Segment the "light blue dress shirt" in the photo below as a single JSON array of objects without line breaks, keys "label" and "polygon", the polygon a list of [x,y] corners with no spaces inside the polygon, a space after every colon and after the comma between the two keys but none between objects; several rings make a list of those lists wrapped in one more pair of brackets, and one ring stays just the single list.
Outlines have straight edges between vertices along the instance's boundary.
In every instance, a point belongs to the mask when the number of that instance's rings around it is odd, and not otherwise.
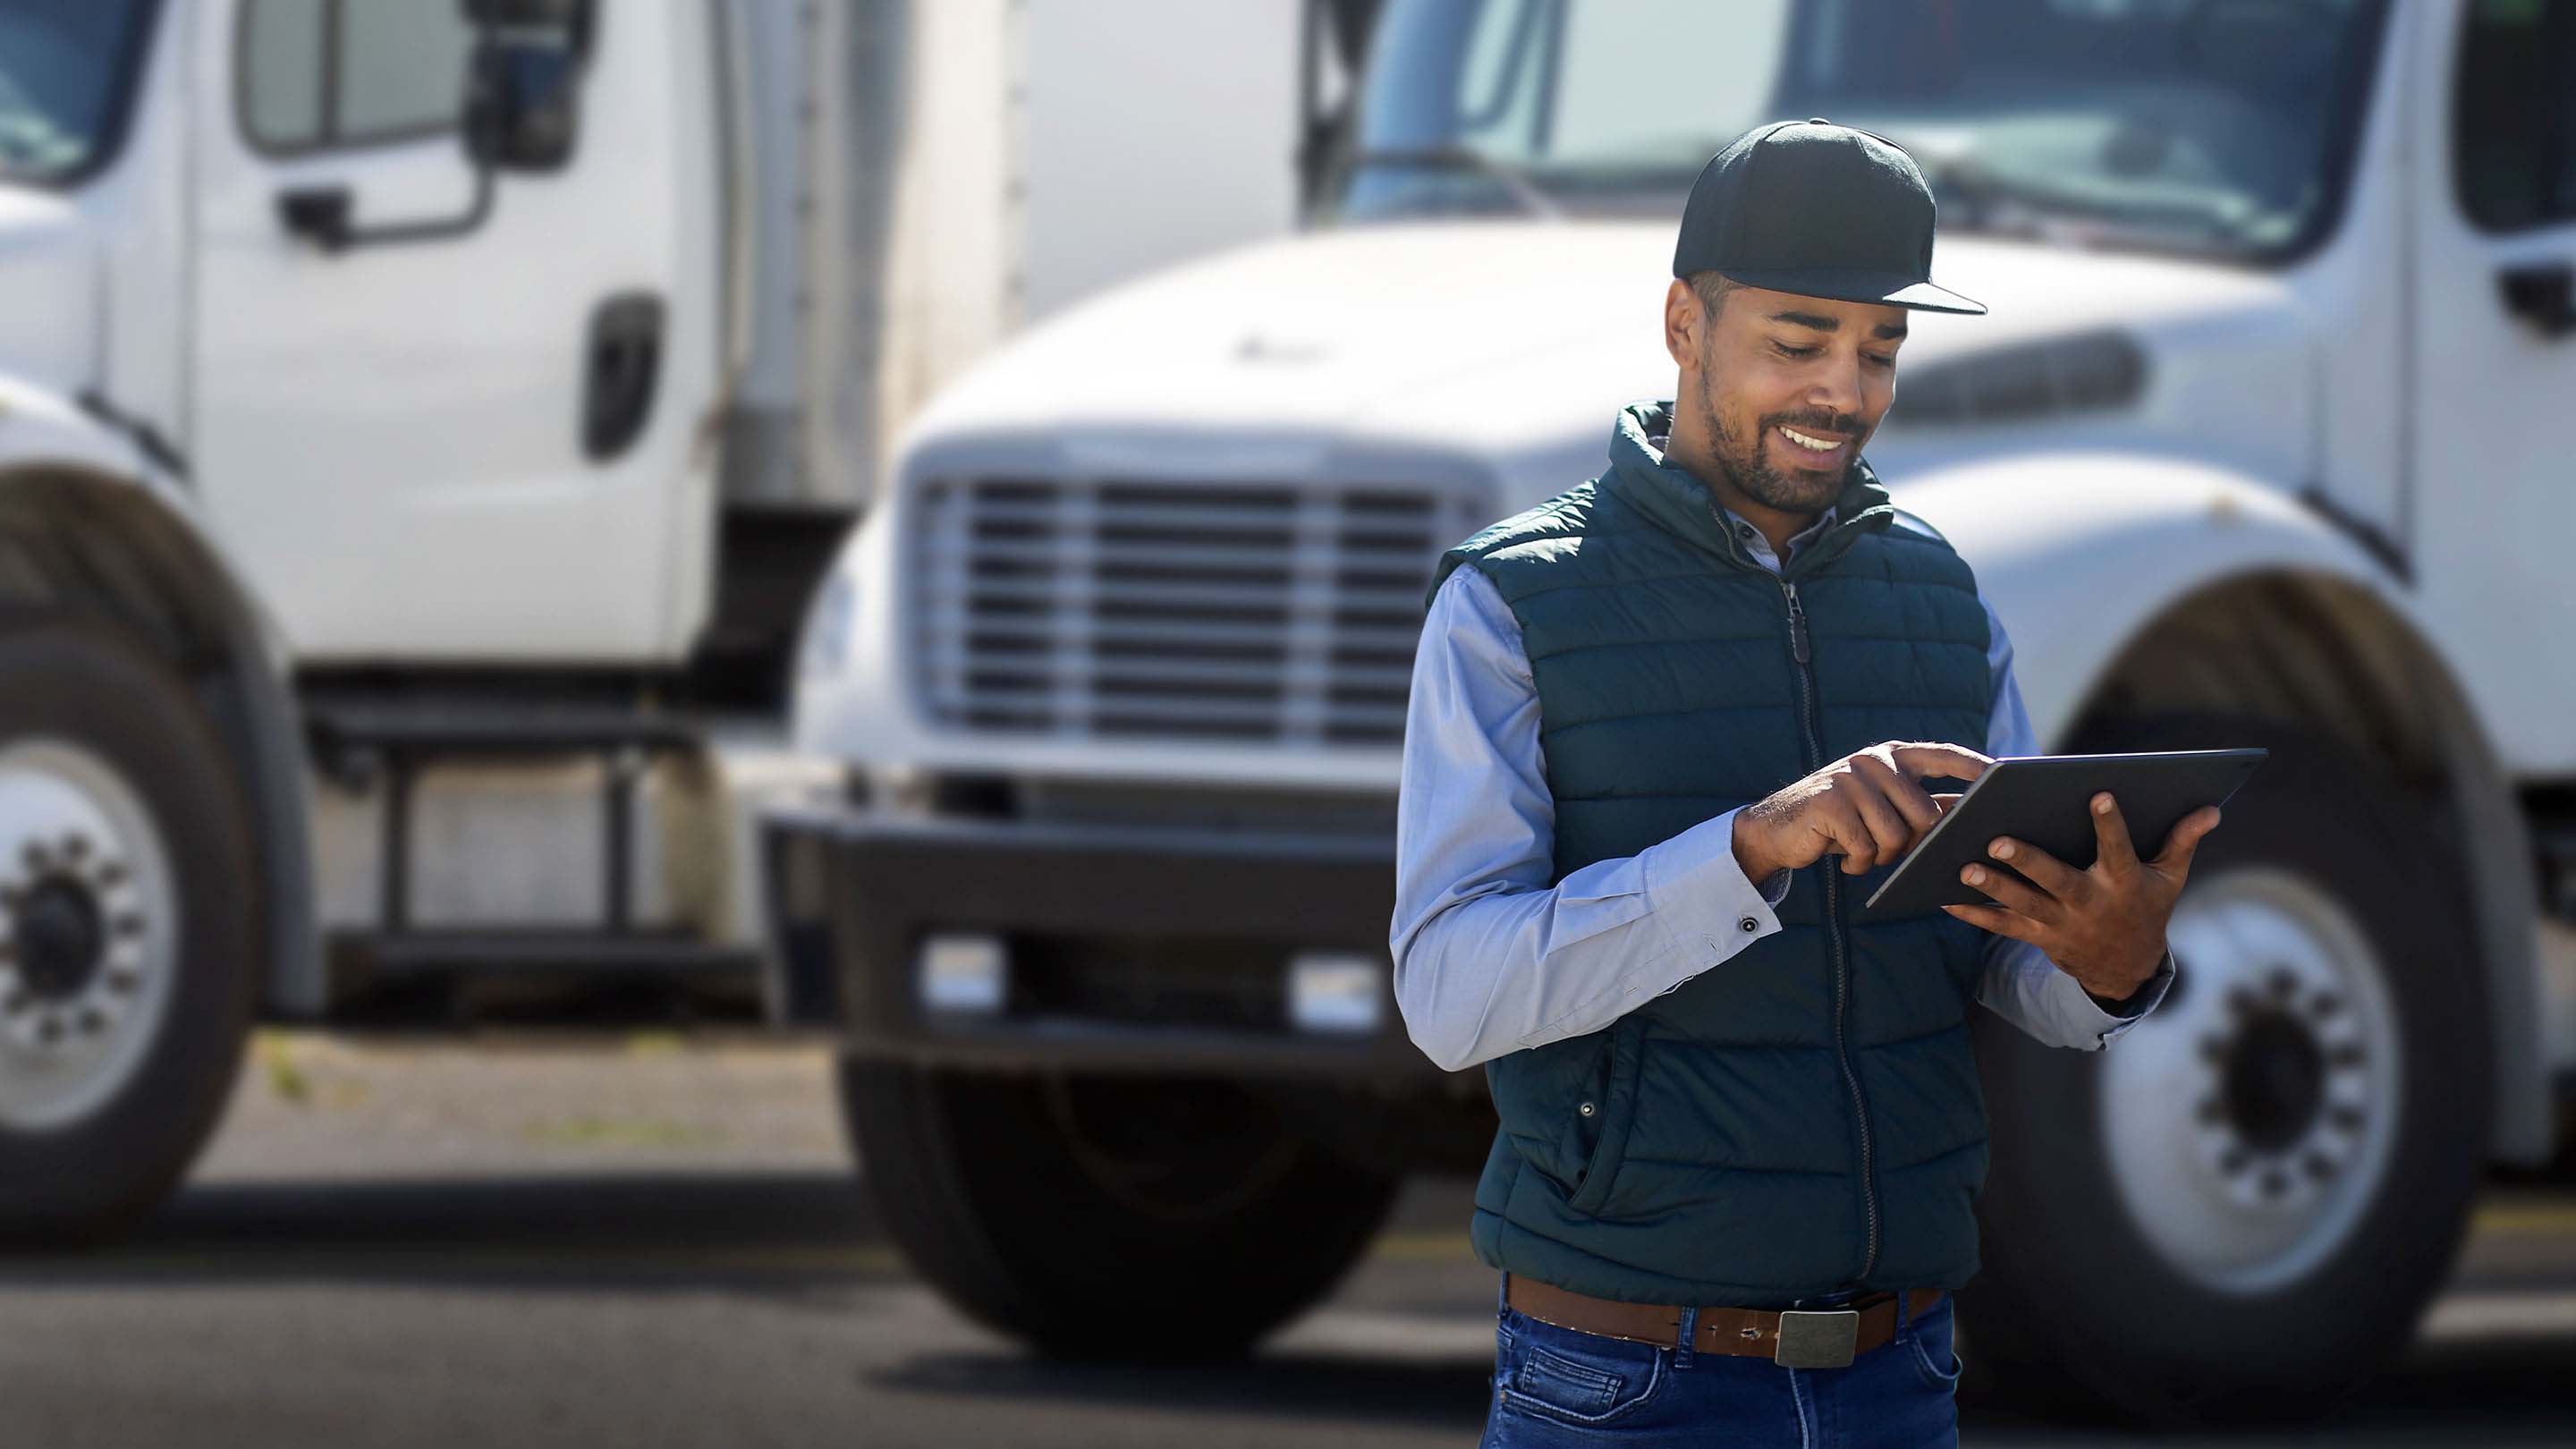
[{"label": "light blue dress shirt", "polygon": [[[1631,856],[1595,861],[1551,884],[1554,805],[1544,774],[1538,702],[1516,619],[1489,579],[1472,566],[1454,569],[1433,598],[1412,672],[1399,796],[1397,900],[1389,929],[1396,999],[1412,1040],[1442,1068],[1456,1071],[1507,1053],[1602,1029],[1641,1003],[1679,986],[1781,928],[1774,912],[1792,877],[1783,870],[1756,886],[1733,856],[1731,810]],[[2176,969],[2170,948],[2132,1016],[2113,1015],[2031,943],[1989,933],[1978,999],[2026,1032],[2049,1044],[2098,1051],[2161,1002]],[[2012,674],[2010,641],[1989,603],[1991,706],[1986,755],[2042,754]],[[1782,567],[1762,533],[1712,499],[1711,504],[1765,568]],[[1832,507],[1788,542],[1791,555],[1829,529],[1837,515]]]}]

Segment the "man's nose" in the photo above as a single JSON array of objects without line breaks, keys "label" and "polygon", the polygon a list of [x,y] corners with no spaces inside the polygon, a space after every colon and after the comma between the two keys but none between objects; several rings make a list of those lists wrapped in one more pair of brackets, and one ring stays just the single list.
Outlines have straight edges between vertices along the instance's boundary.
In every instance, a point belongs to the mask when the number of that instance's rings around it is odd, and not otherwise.
[{"label": "man's nose", "polygon": [[1830,411],[1839,416],[1854,416],[1861,410],[1860,362],[1857,356],[1836,358],[1813,378],[1806,400],[1810,406]]}]

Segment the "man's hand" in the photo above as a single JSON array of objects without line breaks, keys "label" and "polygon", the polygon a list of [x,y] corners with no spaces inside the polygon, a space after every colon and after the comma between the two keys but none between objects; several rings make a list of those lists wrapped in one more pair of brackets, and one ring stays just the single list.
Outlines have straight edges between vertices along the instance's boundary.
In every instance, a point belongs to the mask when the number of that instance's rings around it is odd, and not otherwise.
[{"label": "man's hand", "polygon": [[1844,874],[1858,874],[1899,860],[1960,796],[1928,794],[1916,781],[1926,775],[1973,781],[1994,763],[1990,757],[1954,744],[1887,742],[1846,756],[1736,813],[1732,839],[1735,856],[1750,880],[1759,882],[1777,870],[1804,867],[1828,853],[1842,853]]},{"label": "man's hand", "polygon": [[1989,854],[2029,879],[2027,885],[2000,871],[1972,864],[1962,868],[1962,879],[1991,897],[1997,905],[1948,905],[1942,909],[1993,932],[2033,943],[2095,997],[2115,1001],[2128,999],[2152,976],[2164,957],[2166,926],[2199,842],[2220,822],[2218,807],[2201,807],[2176,825],[2155,860],[2139,861],[2113,797],[2105,791],[2091,801],[2098,845],[2096,863],[2081,871],[2024,842],[2002,836],[1989,843]]}]

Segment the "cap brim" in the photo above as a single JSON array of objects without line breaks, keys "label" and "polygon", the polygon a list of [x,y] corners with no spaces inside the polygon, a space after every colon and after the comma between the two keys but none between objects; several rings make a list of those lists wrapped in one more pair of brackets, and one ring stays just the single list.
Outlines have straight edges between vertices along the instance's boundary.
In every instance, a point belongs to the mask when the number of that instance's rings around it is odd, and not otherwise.
[{"label": "cap brim", "polygon": [[1882,303],[1911,309],[1982,316],[1988,310],[1983,304],[1925,281],[1919,281],[1903,274],[1839,269],[1801,269],[1737,270],[1720,268],[1721,274],[1738,283],[1770,290],[1842,301]]}]

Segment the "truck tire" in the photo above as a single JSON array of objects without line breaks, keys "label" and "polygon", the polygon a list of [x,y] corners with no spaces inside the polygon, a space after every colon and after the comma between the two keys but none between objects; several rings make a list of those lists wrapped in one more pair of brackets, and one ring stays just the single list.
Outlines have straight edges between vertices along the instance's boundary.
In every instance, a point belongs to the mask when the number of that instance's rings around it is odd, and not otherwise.
[{"label": "truck tire", "polygon": [[2493,1099],[2486,1000],[2456,848],[2432,804],[2322,737],[2273,722],[2197,715],[2159,717],[2088,731],[2074,751],[2267,746],[2272,752],[2200,848],[2168,933],[2181,971],[2164,1004],[2102,1053],[2047,1048],[1996,1020],[1980,1021],[1978,1042],[1994,1135],[1990,1181],[1981,1205],[1985,1268],[1962,1297],[1972,1346],[1989,1360],[1979,1377],[2001,1391],[2178,1423],[2300,1418],[2320,1412],[2400,1350],[2454,1262],[2481,1170]]},{"label": "truck tire", "polygon": [[84,620],[0,618],[0,1241],[75,1242],[110,1236],[164,1199],[203,1145],[229,1099],[250,1021],[260,936],[247,815],[227,753],[180,677],[158,656],[118,630]]},{"label": "truck tire", "polygon": [[845,1058],[840,1081],[853,1148],[888,1232],[918,1273],[969,1317],[1057,1358],[1184,1363],[1235,1356],[1322,1297],[1364,1251],[1390,1206],[1398,1179],[1357,1166],[1299,1133],[1260,1095],[1219,1079],[969,1073]]}]

